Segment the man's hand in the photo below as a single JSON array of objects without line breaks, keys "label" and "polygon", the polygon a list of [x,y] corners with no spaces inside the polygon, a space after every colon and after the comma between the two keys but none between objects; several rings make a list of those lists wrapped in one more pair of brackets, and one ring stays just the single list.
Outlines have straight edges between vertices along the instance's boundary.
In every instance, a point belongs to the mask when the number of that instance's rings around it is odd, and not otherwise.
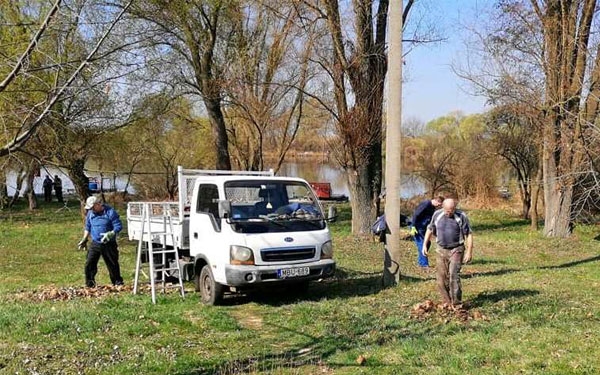
[{"label": "man's hand", "polygon": [[81,240],[78,244],[78,250],[82,250],[80,251],[86,250],[87,242],[87,237],[82,239]]},{"label": "man's hand", "polygon": [[114,231],[108,231],[110,232],[103,233],[102,232],[101,237],[100,241],[104,244],[107,243],[116,236]]},{"label": "man's hand", "polygon": [[463,256],[463,260],[462,262],[463,264],[467,264],[471,262],[472,258],[472,249],[467,249],[469,250],[466,250]]},{"label": "man's hand", "polygon": [[409,233],[411,236],[415,236],[418,232],[416,227],[412,226],[409,232]]},{"label": "man's hand", "polygon": [[428,257],[428,248],[427,243],[424,243],[422,248],[422,252],[423,256]]}]

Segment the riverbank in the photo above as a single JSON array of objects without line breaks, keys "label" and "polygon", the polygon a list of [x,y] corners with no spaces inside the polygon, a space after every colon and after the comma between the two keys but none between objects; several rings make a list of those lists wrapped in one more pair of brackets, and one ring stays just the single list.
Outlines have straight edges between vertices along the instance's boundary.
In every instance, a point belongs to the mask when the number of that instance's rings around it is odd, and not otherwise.
[{"label": "riverbank", "polygon": [[[8,373],[121,374],[233,374],[237,373],[278,374],[399,374],[468,374],[529,373],[582,374],[599,372],[600,336],[600,269],[596,226],[576,226],[573,238],[567,240],[549,239],[529,230],[529,223],[502,211],[469,210],[475,233],[475,257],[473,263],[463,268],[464,299],[471,305],[466,314],[456,314],[435,308],[438,299],[432,273],[422,271],[415,266],[416,252],[411,241],[402,242],[402,284],[391,289],[381,289],[382,245],[367,239],[360,240],[351,237],[349,205],[342,205],[338,222],[331,225],[338,269],[335,279],[313,284],[306,295],[277,294],[228,298],[226,307],[201,306],[191,283],[186,283],[187,296],[184,301],[176,294],[159,295],[158,305],[152,305],[148,294],[133,296],[129,287],[133,281],[135,245],[120,235],[122,270],[127,286],[122,291],[105,288],[86,293],[82,289],[85,254],[75,249],[81,234],[81,220],[77,212],[61,211],[56,203],[32,213],[19,209],[0,215],[0,359],[0,369]],[[109,283],[105,265],[100,261],[98,282],[103,286]],[[423,305],[431,298],[433,306]]]}]

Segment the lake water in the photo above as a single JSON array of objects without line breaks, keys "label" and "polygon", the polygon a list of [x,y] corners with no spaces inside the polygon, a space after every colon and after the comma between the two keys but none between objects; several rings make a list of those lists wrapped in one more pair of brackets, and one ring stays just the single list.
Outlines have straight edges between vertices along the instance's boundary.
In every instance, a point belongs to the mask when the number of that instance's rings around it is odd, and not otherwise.
[{"label": "lake water", "polygon": [[[331,163],[313,161],[315,162],[294,162],[284,163],[278,173],[279,176],[299,177],[311,182],[330,182],[332,189],[332,194],[350,196],[349,190],[345,174],[342,169]],[[43,194],[42,187],[43,178],[48,174],[52,177],[57,173],[62,180],[64,194],[70,194],[74,193],[74,188],[72,183],[68,176],[57,168],[51,167],[41,169],[41,176],[34,179],[34,189],[37,194]],[[426,192],[425,186],[416,175],[408,174],[403,174],[401,182],[401,198],[408,199]],[[121,175],[116,178],[116,186],[113,186],[113,179],[104,177],[103,184],[105,189],[110,189],[115,188],[120,191],[124,189],[126,182],[126,176]],[[16,183],[16,173],[9,172],[7,178],[9,195],[13,196]],[[135,192],[134,188],[130,185],[128,190],[131,194]],[[90,177],[95,177],[99,181],[99,175],[90,175]]]},{"label": "lake water", "polygon": [[[278,173],[281,176],[299,177],[311,182],[330,182],[332,189],[332,193],[336,195],[342,195],[350,196],[346,176],[343,170],[335,165],[328,163],[322,163],[318,162],[296,162],[284,163]],[[426,193],[426,188],[422,181],[416,176],[412,174],[403,174],[401,181],[401,198],[408,199]]]},{"label": "lake water", "polygon": [[[52,179],[56,175],[58,175],[62,181],[63,193],[65,195],[75,194],[74,186],[68,175],[58,168],[54,167],[43,167],[40,172],[40,176],[34,178],[34,190],[37,195],[43,195],[43,190],[42,185],[46,175],[49,175]],[[115,181],[112,177],[103,177],[103,185],[104,189],[115,189],[121,192],[125,187],[127,180],[126,176],[117,176]],[[14,195],[17,181],[17,174],[13,171],[7,172],[7,188],[9,196]],[[99,183],[100,177],[98,173],[88,173],[88,177],[93,178]],[[24,180],[21,193],[25,192],[26,183]],[[128,188],[128,192],[132,193],[134,190],[131,185]]]}]

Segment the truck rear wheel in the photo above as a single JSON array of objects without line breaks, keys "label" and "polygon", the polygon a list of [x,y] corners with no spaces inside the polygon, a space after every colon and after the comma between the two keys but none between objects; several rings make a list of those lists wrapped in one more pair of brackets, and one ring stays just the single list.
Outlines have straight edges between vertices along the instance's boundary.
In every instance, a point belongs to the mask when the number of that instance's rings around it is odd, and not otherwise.
[{"label": "truck rear wheel", "polygon": [[201,299],[203,303],[210,305],[215,305],[222,301],[223,293],[223,286],[215,281],[211,270],[208,265],[204,265],[199,275],[196,276],[197,280],[196,284],[199,290]]}]

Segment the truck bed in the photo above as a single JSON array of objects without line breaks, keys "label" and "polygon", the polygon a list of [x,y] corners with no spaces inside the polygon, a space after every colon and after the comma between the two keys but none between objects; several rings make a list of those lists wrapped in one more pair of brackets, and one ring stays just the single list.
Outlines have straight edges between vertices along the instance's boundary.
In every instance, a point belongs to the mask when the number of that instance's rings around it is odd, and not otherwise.
[{"label": "truck bed", "polygon": [[[189,214],[182,210],[178,202],[167,201],[169,202],[129,202],[127,209],[128,236],[130,241],[139,241],[142,237],[142,226],[144,226],[144,241],[148,240],[150,234],[152,243],[162,244],[164,240],[166,245],[173,246],[173,237],[170,235],[163,235],[159,233],[171,233],[171,227],[175,240],[175,245],[180,249],[189,249]],[[151,216],[143,218],[143,213],[144,205],[148,210]],[[148,221],[150,224],[150,230],[148,230]]]}]

